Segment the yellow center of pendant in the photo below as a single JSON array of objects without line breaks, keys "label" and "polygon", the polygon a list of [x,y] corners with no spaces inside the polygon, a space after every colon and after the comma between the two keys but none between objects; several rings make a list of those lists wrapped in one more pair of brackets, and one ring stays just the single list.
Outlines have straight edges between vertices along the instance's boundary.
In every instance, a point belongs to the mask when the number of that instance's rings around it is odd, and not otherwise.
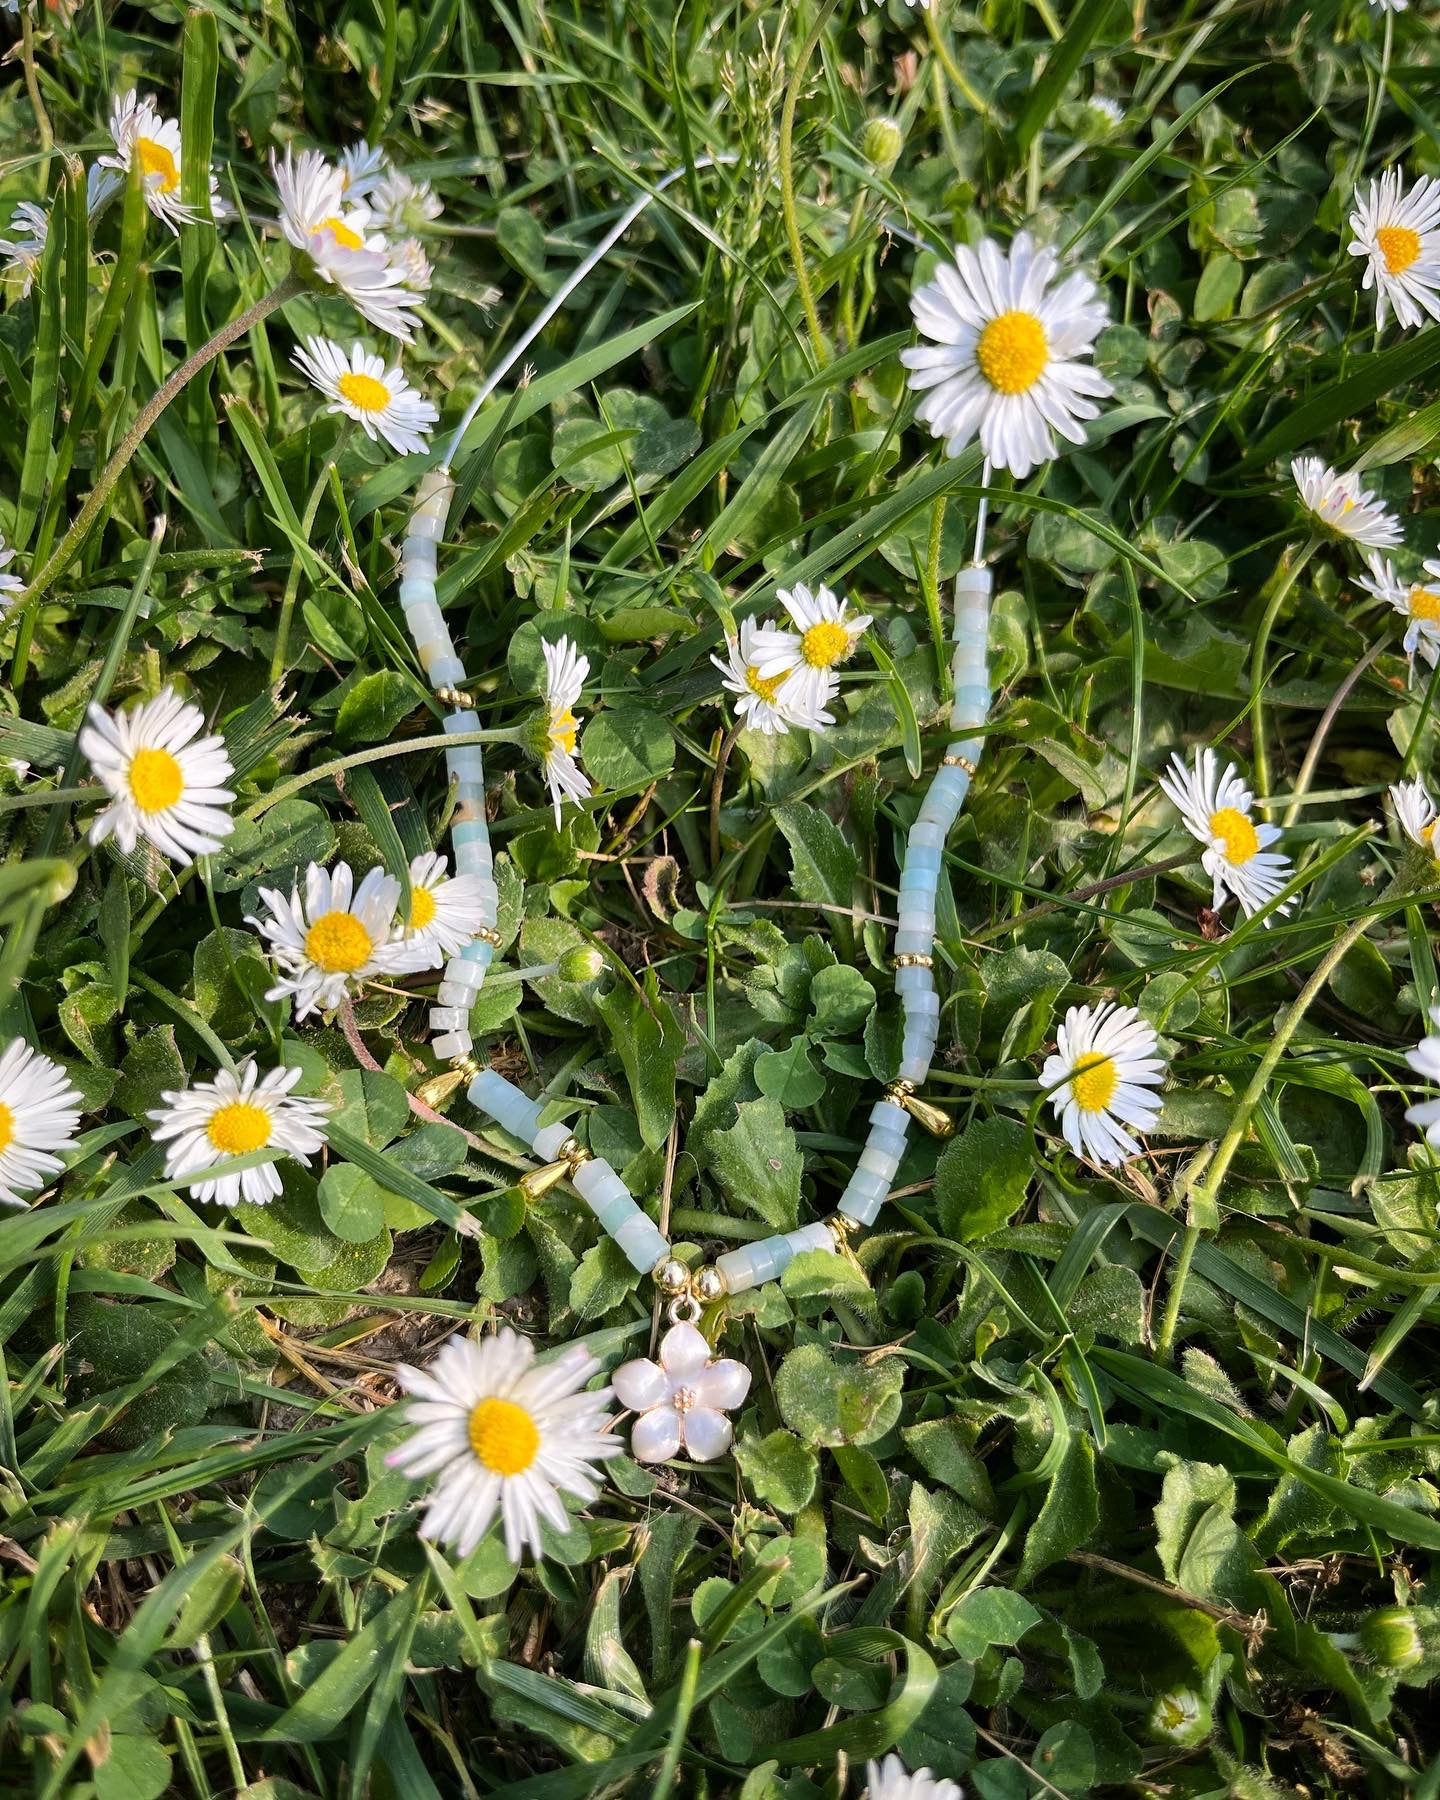
[{"label": "yellow center of pendant", "polygon": [[431,924],[437,914],[437,903],[433,895],[428,889],[421,887],[412,887],[411,901],[406,925],[411,929],[423,929]]},{"label": "yellow center of pendant", "polygon": [[154,190],[166,194],[174,192],[180,184],[180,173],[173,154],[161,143],[145,137],[140,137],[136,140],[135,147],[145,177],[160,176]]},{"label": "yellow center of pendant", "polygon": [[351,973],[367,961],[372,949],[370,935],[359,919],[347,911],[333,910],[323,915],[310,927],[305,940],[306,955],[312,963],[327,973]]},{"label": "yellow center of pendant", "polygon": [[1103,1055],[1093,1055],[1082,1060],[1071,1077],[1071,1092],[1077,1104],[1085,1112],[1100,1112],[1107,1109],[1114,1096],[1119,1080],[1118,1069],[1113,1059]]},{"label": "yellow center of pendant", "polygon": [[470,1412],[468,1423],[468,1439],[475,1456],[486,1469],[502,1476],[516,1476],[526,1471],[534,1462],[540,1446],[540,1435],[532,1417],[523,1407],[513,1402],[493,1397],[481,1400]]},{"label": "yellow center of pendant", "polygon": [[337,386],[342,397],[360,410],[368,412],[382,412],[389,406],[391,399],[390,390],[379,380],[363,373],[347,372],[339,377]]},{"label": "yellow center of pendant", "polygon": [[551,717],[550,736],[553,744],[573,756],[576,750],[578,727],[578,721],[573,713],[567,709]]},{"label": "yellow center of pendant", "polygon": [[829,621],[823,621],[810,627],[803,635],[801,641],[801,653],[806,663],[813,668],[827,669],[843,659],[851,649],[850,636],[843,626]]},{"label": "yellow center of pendant", "polygon": [[363,238],[339,218],[332,215],[313,228],[312,236],[322,231],[329,231],[341,247],[351,250],[364,249]]},{"label": "yellow center of pendant", "polygon": [[218,1109],[207,1124],[206,1133],[213,1148],[227,1155],[241,1155],[267,1146],[271,1135],[271,1118],[266,1109],[237,1100]]},{"label": "yellow center of pendant", "polygon": [[1260,847],[1256,829],[1249,819],[1235,808],[1223,808],[1210,815],[1209,826],[1211,836],[1221,841],[1226,858],[1233,865],[1239,865],[1249,861],[1258,851]]},{"label": "yellow center of pendant", "polygon": [[9,1148],[15,1137],[15,1122],[12,1108],[0,1102],[0,1153]]},{"label": "yellow center of pendant", "polygon": [[131,795],[137,807],[144,813],[154,814],[172,807],[181,797],[184,785],[182,771],[176,758],[167,751],[158,749],[140,749],[133,757],[129,765],[128,780]]},{"label": "yellow center of pendant", "polygon": [[1022,311],[1009,311],[998,316],[985,327],[976,345],[976,359],[982,373],[993,389],[1004,394],[1018,394],[1027,391],[1044,372],[1049,360],[1048,344],[1044,327],[1035,315]]},{"label": "yellow center of pendant", "polygon": [[1386,226],[1379,229],[1375,236],[1388,274],[1399,275],[1407,270],[1420,258],[1422,251],[1422,242],[1418,233],[1411,228],[1399,226]]},{"label": "yellow center of pendant", "polygon": [[1410,592],[1408,606],[1410,617],[1427,621],[1440,621],[1440,593],[1417,585]]},{"label": "yellow center of pendant", "polygon": [[785,673],[769,678],[759,677],[757,665],[748,665],[745,671],[745,682],[750,691],[769,704],[774,704],[777,692],[786,677]]}]

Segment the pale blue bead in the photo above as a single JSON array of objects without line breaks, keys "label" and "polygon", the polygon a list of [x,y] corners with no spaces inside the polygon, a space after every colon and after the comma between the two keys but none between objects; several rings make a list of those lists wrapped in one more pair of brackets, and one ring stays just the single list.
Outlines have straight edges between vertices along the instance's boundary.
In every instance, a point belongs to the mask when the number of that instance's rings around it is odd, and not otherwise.
[{"label": "pale blue bead", "polygon": [[903,868],[906,873],[915,870],[927,870],[938,874],[943,854],[941,846],[915,842],[913,837],[906,850]]},{"label": "pale blue bead", "polygon": [[443,731],[448,734],[461,735],[476,732],[481,728],[478,715],[474,710],[460,709],[451,712],[443,719]]},{"label": "pale blue bead", "polygon": [[907,997],[904,1010],[907,1023],[929,1016],[938,1017],[940,1003],[938,993],[931,991],[924,991]]},{"label": "pale blue bead", "polygon": [[427,674],[433,688],[454,687],[465,679],[465,670],[463,661],[454,653],[433,659],[427,669]]},{"label": "pale blue bead", "polygon": [[980,684],[957,685],[954,696],[954,705],[957,709],[964,706],[972,707],[978,717],[988,712],[990,701],[990,691],[987,685]]},{"label": "pale blue bead", "polygon": [[715,1267],[725,1280],[727,1291],[736,1294],[747,1291],[758,1283],[755,1279],[753,1259],[750,1254],[751,1246],[745,1245],[716,1257]]},{"label": "pale blue bead", "polygon": [[902,926],[895,936],[895,954],[930,954],[933,945],[934,933],[921,930],[911,930]]},{"label": "pale blue bead", "polygon": [[939,849],[943,847],[943,838],[936,827],[917,821],[909,833],[907,854],[909,849],[924,847]]},{"label": "pale blue bead", "polygon": [[633,1268],[642,1273],[650,1272],[669,1251],[669,1246],[659,1230],[645,1214],[638,1211],[613,1234],[615,1241]]},{"label": "pale blue bead", "polygon": [[471,1102],[513,1135],[527,1143],[532,1142],[540,1123],[542,1108],[494,1070],[487,1069],[482,1071],[471,1083],[468,1091]]},{"label": "pale blue bead", "polygon": [[495,954],[495,946],[483,939],[476,939],[465,946],[461,954],[465,961],[477,966],[483,970],[489,966]]},{"label": "pale blue bead", "polygon": [[488,824],[483,820],[458,821],[452,828],[452,838],[456,845],[477,842],[488,844],[489,838]]},{"label": "pale blue bead", "polygon": [[444,524],[444,515],[436,516],[423,511],[417,511],[409,521],[407,542],[417,539],[422,541],[435,542],[443,536]]},{"label": "pale blue bead", "polygon": [[900,1064],[900,1077],[918,1084],[924,1081],[929,1071],[931,1060],[931,1054],[910,1056],[903,1058]]},{"label": "pale blue bead", "polygon": [[888,1098],[875,1103],[869,1115],[869,1123],[897,1131],[904,1135],[908,1132],[911,1115]]},{"label": "pale blue bead", "polygon": [[868,1147],[862,1151],[858,1160],[857,1167],[888,1180],[892,1180],[898,1168],[898,1159]]},{"label": "pale blue bead", "polygon": [[874,1126],[867,1137],[866,1146],[898,1160],[902,1156],[906,1147],[905,1133],[892,1131],[883,1126]]},{"label": "pale blue bead", "polygon": [[894,984],[895,993],[901,996],[926,990],[933,982],[931,971],[921,966],[903,966],[895,971]]},{"label": "pale blue bead", "polygon": [[456,872],[472,876],[478,876],[486,869],[492,866],[484,856],[481,846],[467,842],[454,846],[454,863]]},{"label": "pale blue bead", "polygon": [[984,749],[984,740],[979,738],[969,738],[954,741],[947,746],[947,755],[964,757],[969,762],[978,763]]},{"label": "pale blue bead", "polygon": [[854,1177],[839,1202],[838,1209],[844,1216],[853,1220],[859,1225],[867,1227],[873,1223],[883,1205],[889,1188],[876,1192],[860,1189],[857,1184],[860,1177]]},{"label": "pale blue bead", "polygon": [[411,576],[401,582],[399,596],[402,607],[406,607],[423,602],[434,602],[436,589],[433,576],[427,578]]},{"label": "pale blue bead", "polygon": [[[938,884],[939,871],[937,854],[936,864],[915,866],[908,860],[902,871],[899,887],[899,891],[902,895],[909,892],[933,893]],[[916,855],[927,854],[922,851]]]}]

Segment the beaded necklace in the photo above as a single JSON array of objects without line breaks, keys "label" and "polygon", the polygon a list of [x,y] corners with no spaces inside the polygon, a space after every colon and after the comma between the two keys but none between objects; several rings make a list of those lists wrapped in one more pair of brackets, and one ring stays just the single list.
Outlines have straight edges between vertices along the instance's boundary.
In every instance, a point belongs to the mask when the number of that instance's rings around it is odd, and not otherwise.
[{"label": "beaded necklace", "polygon": [[451,1067],[429,1091],[448,1091],[464,1083],[471,1105],[532,1150],[543,1164],[522,1177],[519,1186],[532,1199],[568,1179],[635,1270],[653,1276],[672,1325],[695,1325],[705,1308],[779,1277],[799,1252],[818,1249],[852,1255],[851,1236],[874,1222],[899,1170],[911,1118],[938,1136],[953,1129],[947,1115],[919,1098],[938,1040],[940,998],[933,977],[936,896],[946,840],[963,806],[983,747],[983,728],[991,703],[987,647],[992,575],[983,562],[984,501],[977,524],[974,561],[955,578],[950,741],[908,836],[901,871],[894,952],[895,990],[902,1006],[903,1034],[898,1072],[870,1111],[867,1140],[835,1212],[825,1219],[731,1249],[694,1270],[680,1258],[607,1160],[594,1154],[563,1124],[541,1124],[543,1104],[474,1058],[469,1017],[499,943],[498,896],[486,817],[483,761],[478,719],[436,592],[437,560],[455,490],[450,463],[480,406],[569,295],[653,199],[684,171],[676,171],[627,209],[606,238],[585,258],[478,392],[452,438],[445,462],[422,477],[401,553],[399,600],[418,659],[438,701],[449,707],[442,730],[459,741],[445,748],[446,771],[455,789],[451,834],[456,872],[477,877],[482,923],[473,940],[447,962],[429,1018],[434,1055]]}]

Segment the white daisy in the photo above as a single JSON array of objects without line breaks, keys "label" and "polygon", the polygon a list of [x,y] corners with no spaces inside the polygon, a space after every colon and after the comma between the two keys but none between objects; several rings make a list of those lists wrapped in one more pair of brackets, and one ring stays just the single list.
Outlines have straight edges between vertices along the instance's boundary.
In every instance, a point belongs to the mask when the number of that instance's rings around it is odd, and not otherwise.
[{"label": "white daisy", "polygon": [[589,659],[581,655],[567,636],[541,644],[546,667],[545,710],[539,748],[554,807],[557,829],[561,821],[562,800],[569,799],[578,807],[593,790],[576,757],[578,721],[573,710],[590,670]]},{"label": "white daisy", "polygon": [[[1291,859],[1283,853],[1273,853],[1267,848],[1281,836],[1279,828],[1252,820],[1253,794],[1230,765],[1221,766],[1214,750],[1207,747],[1200,753],[1194,771],[1176,754],[1167,773],[1161,776],[1158,784],[1178,809],[1189,832],[1206,847],[1200,862],[1213,881],[1213,909],[1221,909],[1227,893],[1234,894],[1247,918],[1260,910],[1284,888],[1293,870]],[[1289,911],[1289,902],[1278,910]]]},{"label": "white daisy", "polygon": [[613,1391],[620,1404],[638,1414],[631,1432],[631,1453],[639,1462],[665,1462],[682,1452],[695,1461],[711,1461],[725,1454],[733,1440],[733,1427],[725,1414],[742,1404],[751,1386],[751,1372],[743,1363],[729,1358],[713,1359],[707,1338],[692,1324],[682,1321],[671,1326],[660,1343],[658,1361],[642,1357],[624,1363],[613,1372]]},{"label": "white daisy", "polygon": [[1397,822],[1408,839],[1440,863],[1435,840],[1435,831],[1440,815],[1423,779],[1416,777],[1409,781],[1391,785],[1389,792]]},{"label": "white daisy", "polygon": [[871,622],[870,615],[851,615],[847,604],[823,585],[814,593],[806,586],[798,583],[790,590],[777,589],[777,599],[784,605],[795,627],[795,632],[761,626],[753,640],[754,657],[760,678],[767,681],[783,676],[787,707],[797,715],[818,716],[833,697],[838,685],[833,670],[848,657]]},{"label": "white daisy", "polygon": [[788,671],[767,679],[760,675],[757,660],[757,641],[763,632],[768,643],[777,644],[784,639],[789,639],[788,657],[791,668],[800,658],[800,638],[778,628],[772,619],[759,626],[754,619],[742,620],[738,637],[727,637],[727,658],[712,655],[711,662],[723,674],[722,687],[739,698],[735,710],[742,727],[766,734],[785,734],[793,725],[817,731],[834,723],[834,716],[824,708],[838,688],[838,679],[831,675],[826,689],[809,711],[793,704]]},{"label": "white daisy", "polygon": [[1192,1747],[1203,1741],[1209,1734],[1213,1720],[1211,1709],[1206,1701],[1192,1689],[1178,1688],[1158,1695],[1150,1711],[1148,1722],[1151,1733],[1159,1739],[1185,1747]]},{"label": "white daisy", "polygon": [[23,271],[23,280],[20,292],[23,299],[29,295],[48,240],[49,214],[45,207],[34,202],[22,201],[14,208],[9,229],[14,236],[9,240],[0,240],[0,257],[4,263],[4,272]]},{"label": "white daisy", "polygon": [[[1440,1036],[1432,1035],[1423,1038],[1414,1050],[1406,1053],[1406,1060],[1410,1067],[1430,1085],[1440,1085]],[[1432,1099],[1408,1108],[1405,1114],[1407,1121],[1420,1127],[1431,1147],[1440,1150],[1440,1099]],[[1440,1007],[1431,1008],[1431,1022],[1440,1026]]]},{"label": "white daisy", "polygon": [[1158,1052],[1158,1036],[1134,1008],[1106,1001],[1097,1007],[1070,1007],[1057,1036],[1057,1050],[1044,1064],[1040,1078],[1070,1149],[1098,1164],[1115,1165],[1141,1148],[1124,1126],[1147,1131],[1160,1115],[1160,1101],[1152,1091],[1164,1081],[1165,1065]]},{"label": "white daisy", "polygon": [[291,1156],[306,1166],[327,1141],[322,1120],[331,1107],[327,1101],[294,1096],[289,1092],[302,1078],[302,1069],[279,1067],[260,1077],[253,1059],[247,1058],[236,1072],[220,1071],[213,1080],[192,1083],[188,1088],[162,1093],[163,1107],[149,1112],[155,1142],[166,1145],[165,1180],[174,1181],[191,1177],[187,1190],[198,1200],[232,1208],[242,1201],[261,1206],[282,1192],[282,1180],[272,1160],[236,1173],[213,1174],[216,1164],[263,1150]]},{"label": "white daisy", "polygon": [[428,966],[428,952],[403,943],[395,919],[400,893],[400,882],[380,868],[370,870],[356,888],[350,866],[341,860],[329,871],[312,862],[306,872],[303,899],[297,886],[288,899],[276,889],[261,888],[258,895],[271,916],[246,918],[266,938],[282,979],[265,995],[269,1001],[294,996],[297,1021],[314,1011],[330,1011],[369,978],[414,972]]},{"label": "white daisy", "polygon": [[331,339],[314,336],[305,339],[303,348],[294,352],[292,359],[331,403],[325,410],[357,421],[371,440],[383,439],[401,455],[423,451],[439,415],[436,406],[409,385],[398,363],[391,365],[356,342],[347,353]]},{"label": "white daisy", "polygon": [[1302,503],[1317,522],[1340,536],[1377,550],[1397,546],[1403,541],[1399,522],[1380,500],[1360,486],[1359,477],[1353,472],[1342,474],[1325,464],[1318,456],[1295,458],[1290,468]]},{"label": "white daisy", "polygon": [[341,191],[348,205],[365,200],[381,180],[388,167],[388,160],[384,149],[362,140],[349,146],[341,153],[338,165],[341,177]]},{"label": "white daisy", "polygon": [[145,201],[151,212],[178,236],[179,224],[195,222],[196,212],[181,202],[181,136],[178,121],[162,116],[152,100],[140,97],[133,88],[124,95],[114,97],[109,127],[116,151],[99,158],[100,165],[127,174],[136,159],[142,171]]},{"label": "white daisy", "polygon": [[1028,233],[1020,232],[1007,253],[987,237],[974,249],[963,245],[912,295],[911,308],[918,330],[936,342],[900,352],[912,390],[928,390],[914,416],[945,442],[946,455],[954,456],[977,436],[987,460],[1021,478],[1056,454],[1054,432],[1074,443],[1084,442],[1083,422],[1098,416],[1096,401],[1112,395],[1110,381],[1079,359],[1090,355],[1096,337],[1109,321],[1108,309],[1091,278],[1077,270],[1048,291],[1060,268],[1053,249],[1036,250]]},{"label": "white daisy", "polygon": [[541,1520],[564,1532],[570,1521],[558,1494],[565,1492],[588,1504],[599,1496],[596,1464],[621,1454],[621,1441],[609,1431],[611,1389],[586,1390],[600,1363],[579,1344],[537,1367],[531,1343],[507,1327],[491,1338],[449,1338],[425,1371],[397,1364],[394,1377],[410,1399],[403,1411],[414,1432],[386,1461],[412,1476],[436,1476],[420,1530],[421,1537],[451,1545],[461,1558],[474,1551],[499,1512],[507,1557],[518,1564],[527,1545],[536,1557],[542,1554]]},{"label": "white daisy", "polygon": [[1098,116],[1108,130],[1118,130],[1124,122],[1124,112],[1120,104],[1112,97],[1100,95],[1092,95],[1086,103],[1088,110],[1093,114]]},{"label": "white daisy", "polygon": [[1401,170],[1393,168],[1371,182],[1348,219],[1353,236],[1349,253],[1367,259],[1362,286],[1376,291],[1376,330],[1384,330],[1388,302],[1403,329],[1422,325],[1426,316],[1440,320],[1440,201],[1440,181],[1423,176],[1406,192]]},{"label": "white daisy", "polygon": [[1440,657],[1440,559],[1427,559],[1422,565],[1429,582],[1412,582],[1401,579],[1391,559],[1372,554],[1367,560],[1371,577],[1357,576],[1358,584],[1376,597],[1385,601],[1408,620],[1402,646],[1410,660],[1412,679],[1414,658],[1417,651],[1432,668]]},{"label": "white daisy", "polygon": [[15,550],[5,544],[3,534],[0,534],[0,617],[14,602],[14,596],[22,592],[25,585],[18,576],[10,572],[9,567],[15,556]]},{"label": "white daisy", "polygon": [[87,210],[92,220],[123,190],[125,178],[122,172],[98,162],[87,168]]},{"label": "white daisy", "polygon": [[411,897],[408,916],[401,924],[399,939],[417,952],[424,948],[430,960],[419,966],[435,968],[469,944],[486,921],[483,908],[481,877],[470,874],[447,875],[447,857],[432,851],[413,858],[409,869]]},{"label": "white daisy", "polygon": [[15,1038],[0,1055],[0,1204],[22,1206],[24,1195],[42,1187],[65,1166],[57,1153],[66,1150],[75,1142],[82,1100],[62,1066]]},{"label": "white daisy", "polygon": [[1372,10],[1384,13],[1398,14],[1408,9],[1409,0],[1368,0]]},{"label": "white daisy", "polygon": [[406,286],[418,294],[423,295],[428,293],[433,281],[433,267],[424,247],[418,238],[412,236],[402,240],[393,246],[392,259],[394,264],[403,270]]},{"label": "white daisy", "polygon": [[350,206],[345,195],[341,171],[313,149],[296,154],[288,147],[283,161],[272,159],[272,170],[277,189],[281,229],[289,242],[308,256],[318,279],[335,287],[368,322],[408,343],[413,337],[413,311],[421,297],[406,286],[406,270],[392,259],[384,236],[372,230],[370,217],[364,206]]},{"label": "white daisy", "polygon": [[862,1800],[963,1800],[963,1789],[952,1779],[935,1777],[927,1767],[912,1772],[908,1771],[898,1755],[891,1752],[882,1762],[868,1761],[866,1770],[867,1784]]},{"label": "white daisy", "polygon": [[417,182],[401,170],[390,167],[367,195],[367,204],[379,229],[397,236],[417,230],[439,218],[443,212],[443,204],[428,182]]},{"label": "white daisy", "polygon": [[97,845],[113,834],[122,851],[131,852],[142,835],[180,866],[215,851],[234,828],[227,808],[236,796],[226,784],[235,772],[221,735],[204,735],[204,714],[167,686],[157,697],[114,715],[92,702],[77,741],[94,774],[111,795],[111,804],[98,814],[89,828],[90,843]]}]

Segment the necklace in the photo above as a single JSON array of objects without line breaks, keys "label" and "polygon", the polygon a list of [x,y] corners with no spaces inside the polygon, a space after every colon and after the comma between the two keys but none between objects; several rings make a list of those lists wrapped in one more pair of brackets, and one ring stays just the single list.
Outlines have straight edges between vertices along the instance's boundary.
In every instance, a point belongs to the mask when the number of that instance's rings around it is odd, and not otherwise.
[{"label": "necklace", "polygon": [[[911,1118],[940,1136],[952,1130],[947,1116],[918,1097],[938,1041],[939,997],[933,974],[936,896],[945,843],[964,803],[983,745],[982,731],[990,703],[987,650],[992,573],[978,560],[985,526],[982,501],[974,563],[960,572],[955,585],[950,742],[907,838],[900,880],[894,985],[903,1009],[903,1035],[899,1072],[870,1111],[867,1140],[835,1212],[826,1219],[743,1245],[692,1271],[673,1249],[609,1163],[578,1142],[565,1124],[541,1124],[542,1104],[473,1057],[469,1017],[498,944],[498,896],[486,818],[483,763],[480,743],[459,741],[445,749],[447,772],[455,788],[452,840],[457,872],[479,878],[483,923],[474,940],[447,962],[429,1018],[435,1056],[452,1064],[444,1088],[466,1083],[469,1102],[543,1159],[518,1185],[532,1199],[567,1178],[635,1269],[653,1275],[672,1325],[661,1359],[694,1361],[695,1326],[706,1307],[779,1277],[799,1252],[818,1248],[851,1256],[851,1235],[874,1223],[903,1158]],[[444,464],[423,477],[402,549],[399,599],[416,654],[438,700],[450,707],[442,730],[460,740],[479,732],[479,721],[436,592],[437,558],[456,484]],[[642,1460],[661,1460],[674,1453],[672,1437],[637,1431],[631,1446]],[[673,1406],[682,1414],[695,1404],[692,1385],[674,1385]],[[709,1439],[710,1455],[722,1454],[729,1444],[728,1430]],[[739,1366],[721,1361],[708,1367],[722,1372]]]}]

